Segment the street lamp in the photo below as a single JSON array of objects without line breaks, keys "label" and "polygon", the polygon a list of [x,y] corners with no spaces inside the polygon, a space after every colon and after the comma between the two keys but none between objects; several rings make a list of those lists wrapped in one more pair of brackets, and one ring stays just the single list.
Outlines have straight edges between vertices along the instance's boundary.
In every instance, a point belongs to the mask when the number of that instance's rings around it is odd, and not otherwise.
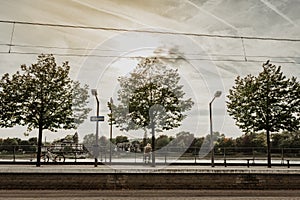
[{"label": "street lamp", "polygon": [[112,147],[111,149],[112,145],[112,133],[113,117],[113,111],[112,107],[113,103],[113,99],[111,98],[110,97],[110,102],[108,102],[109,107],[110,111],[110,140],[109,144],[110,154],[109,161],[111,164],[112,156]]},{"label": "street lamp", "polygon": [[210,142],[211,158],[211,167],[214,167],[214,151],[213,138],[213,134],[212,119],[212,104],[215,99],[216,98],[220,97],[222,93],[221,91],[216,91],[213,98],[209,104],[209,108],[210,120]]},{"label": "street lamp", "polygon": [[[95,162],[94,166],[97,167],[98,162],[99,150],[98,139],[99,135],[98,137],[99,122],[97,120],[96,125],[96,140],[94,148],[94,152]],[[97,91],[96,89],[92,89],[91,92],[93,96],[95,96],[97,104],[97,110],[96,115],[98,118],[99,114],[99,101],[97,95]]]}]

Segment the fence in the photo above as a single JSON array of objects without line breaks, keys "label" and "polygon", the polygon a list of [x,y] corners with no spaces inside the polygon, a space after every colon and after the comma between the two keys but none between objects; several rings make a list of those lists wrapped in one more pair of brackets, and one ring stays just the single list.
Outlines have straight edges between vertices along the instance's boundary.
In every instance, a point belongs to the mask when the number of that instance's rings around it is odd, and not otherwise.
[{"label": "fence", "polygon": [[[167,148],[163,148],[155,151],[156,163],[209,163],[210,153],[208,150],[201,154],[200,148],[192,147],[186,148],[171,147]],[[235,147],[233,148],[215,148],[214,150],[215,162],[227,164],[231,162],[241,163],[247,161],[249,165],[249,160],[253,163],[266,162],[267,154],[266,148],[252,147]],[[106,163],[111,161],[113,163],[125,162],[130,163],[143,163],[143,154],[142,150],[134,149],[128,151],[116,148],[114,145],[111,152],[109,146],[99,146],[99,161]],[[16,146],[0,145],[0,162],[12,161],[15,162],[32,162],[36,161],[37,151],[37,146],[31,145],[20,145]],[[46,149],[50,149],[52,153],[62,152],[66,158],[66,162],[92,162],[93,158],[93,152],[96,147],[86,147],[81,144],[76,145],[52,146],[45,146],[41,149],[44,153]],[[271,148],[272,161],[283,164],[287,162],[300,163],[300,148]]]}]

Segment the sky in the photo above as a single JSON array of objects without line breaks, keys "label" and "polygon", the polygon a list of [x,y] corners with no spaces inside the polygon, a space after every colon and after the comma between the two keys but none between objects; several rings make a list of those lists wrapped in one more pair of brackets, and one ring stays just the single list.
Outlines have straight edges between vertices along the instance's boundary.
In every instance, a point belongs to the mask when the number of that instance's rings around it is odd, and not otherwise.
[{"label": "sky", "polygon": [[[84,84],[88,84],[90,89],[97,89],[100,101],[100,114],[106,117],[105,121],[100,123],[100,136],[109,136],[109,128],[106,116],[109,112],[107,104],[111,96],[117,104],[118,77],[128,75],[138,63],[137,57],[163,55],[173,49],[177,49],[186,60],[173,64],[180,74],[186,97],[191,97],[195,104],[180,128],[162,134],[174,135],[180,131],[189,131],[197,137],[209,134],[209,118],[208,105],[214,95],[215,91],[222,91],[221,97],[214,100],[213,105],[213,129],[230,137],[238,137],[243,134],[226,111],[226,102],[229,89],[233,87],[235,78],[249,74],[256,75],[262,70],[262,64],[268,60],[274,64],[282,66],[282,70],[287,77],[296,76],[299,81],[300,47],[300,15],[298,11],[300,6],[300,1],[294,0],[260,0],[246,1],[224,0],[161,0],[83,0],[53,0],[49,1],[33,0],[18,0],[12,1],[0,0],[0,75],[7,73],[13,74],[24,64],[29,65],[35,63],[37,56],[41,53],[53,53],[58,64],[68,60],[71,67],[70,77]],[[86,134],[95,133],[95,123],[89,120],[90,116],[94,116],[96,112],[96,102],[94,97],[90,96],[88,106],[93,109],[84,123],[76,130],[59,130],[56,134],[45,130],[44,137],[49,141],[78,132],[81,141]],[[8,128],[0,128],[0,138],[12,137],[27,138],[37,136],[37,130],[33,130],[28,137],[24,137],[25,128],[21,127]],[[115,128],[112,136],[125,135],[131,138],[139,138],[143,137],[143,131],[137,132],[122,132]]]}]

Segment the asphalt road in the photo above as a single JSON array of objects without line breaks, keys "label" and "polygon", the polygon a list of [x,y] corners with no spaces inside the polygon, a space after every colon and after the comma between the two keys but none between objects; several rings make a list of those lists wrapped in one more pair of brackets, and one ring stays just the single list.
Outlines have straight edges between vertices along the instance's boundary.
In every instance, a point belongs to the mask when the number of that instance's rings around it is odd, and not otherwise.
[{"label": "asphalt road", "polygon": [[291,200],[300,200],[300,190],[229,190],[105,190],[99,191],[91,190],[93,191],[67,190],[0,190],[0,199],[11,200],[19,200],[42,199],[48,200],[52,199],[71,200],[115,200],[141,200],[139,199],[148,200],[175,200],[197,199],[206,200],[215,200],[219,199],[226,200],[235,200],[239,199],[246,200],[270,200],[280,200],[284,199]]}]

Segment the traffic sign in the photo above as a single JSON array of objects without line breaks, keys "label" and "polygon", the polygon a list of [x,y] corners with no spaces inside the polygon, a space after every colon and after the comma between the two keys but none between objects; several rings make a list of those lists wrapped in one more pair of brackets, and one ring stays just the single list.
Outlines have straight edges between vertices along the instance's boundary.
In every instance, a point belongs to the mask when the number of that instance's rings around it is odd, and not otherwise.
[{"label": "traffic sign", "polygon": [[91,116],[90,119],[90,121],[104,121],[104,116]]}]

